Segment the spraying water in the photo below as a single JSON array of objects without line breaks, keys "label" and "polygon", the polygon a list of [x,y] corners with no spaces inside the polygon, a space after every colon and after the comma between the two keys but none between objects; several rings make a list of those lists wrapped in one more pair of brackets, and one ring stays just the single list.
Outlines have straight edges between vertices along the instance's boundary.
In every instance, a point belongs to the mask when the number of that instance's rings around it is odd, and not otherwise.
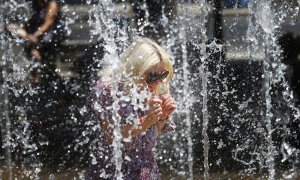
[{"label": "spraying water", "polygon": [[[293,94],[285,77],[286,66],[281,63],[281,50],[278,44],[278,35],[283,22],[297,17],[298,9],[292,2],[279,3],[272,0],[257,1],[253,0],[248,1],[248,9],[238,10],[237,0],[233,12],[246,12],[246,24],[249,28],[241,31],[245,32],[245,36],[233,38],[225,42],[224,46],[228,47],[227,57],[235,58],[236,62],[228,61],[223,64],[219,62],[224,60],[222,55],[212,58],[211,55],[223,52],[223,47],[214,40],[207,43],[210,38],[212,4],[203,0],[185,2],[181,1],[176,2],[176,7],[172,12],[176,19],[172,21],[169,14],[164,13],[169,7],[163,6],[161,15],[162,29],[168,33],[158,41],[167,49],[174,61],[174,74],[171,90],[177,100],[178,108],[173,118],[177,127],[175,134],[162,136],[155,150],[163,176],[170,179],[178,177],[189,179],[208,179],[223,176],[229,176],[235,173],[239,176],[254,176],[258,174],[269,179],[275,179],[279,176],[285,178],[297,178],[299,147],[293,145],[289,138],[297,137],[292,133],[291,123],[296,123],[300,113],[294,102]],[[14,166],[20,166],[25,170],[20,170],[22,175],[31,179],[39,179],[47,168],[47,164],[41,162],[43,149],[51,144],[47,138],[40,133],[33,133],[31,117],[28,113],[28,106],[18,105],[14,107],[5,106],[12,102],[12,97],[37,97],[38,92],[41,88],[25,83],[30,63],[23,56],[16,44],[24,42],[12,38],[1,28],[1,65],[2,69],[1,90],[1,128],[2,148],[4,152],[2,165],[7,167],[8,179],[15,179]],[[126,12],[132,10],[131,3],[123,1],[116,5],[112,0],[98,1],[87,0],[85,4],[79,7],[87,5],[92,9],[88,19],[91,37],[87,42],[94,43],[102,40],[105,51],[104,59],[99,61],[99,66],[104,67],[112,71],[118,67],[119,59],[118,55],[129,43],[133,39],[140,35],[148,35],[144,32],[144,28],[155,26],[150,21],[152,15],[146,0],[141,2],[141,9],[144,13],[144,19],[138,19],[135,29],[131,26],[135,20]],[[127,160],[122,158],[122,136],[120,132],[120,118],[117,114],[119,97],[117,84],[113,84],[112,92],[115,101],[113,114],[114,138],[113,142],[114,160],[116,167],[115,178],[120,180],[124,177],[121,171],[122,163]],[[7,2],[1,2],[1,19],[6,14],[15,15],[19,8],[29,7],[26,2],[11,0]],[[92,140],[87,137],[88,128],[82,133],[82,137],[75,140],[74,149],[87,144]],[[233,23],[226,33],[239,34],[239,23]],[[66,21],[69,27],[78,18],[75,12],[68,12],[72,15]],[[72,110],[72,120],[67,122],[75,123],[79,116]],[[84,179],[85,168],[77,175],[73,175],[80,179]],[[50,180],[56,177],[56,172],[47,173]],[[246,43],[234,48],[240,38]],[[241,18],[237,13],[233,19],[238,22]],[[86,110],[83,106],[79,111],[84,115]],[[11,116],[11,109],[19,116]],[[28,16],[23,15],[19,21],[23,21]],[[96,161],[95,155],[91,153],[92,161]],[[21,161],[20,165],[13,163],[17,159]],[[6,170],[1,168],[3,178]],[[4,22],[0,21],[0,26],[4,27]],[[81,86],[73,86],[72,91]],[[215,81],[222,85],[214,86]],[[50,104],[59,103],[54,100]],[[75,125],[71,132],[76,131]],[[99,129],[96,125],[92,130]],[[65,151],[67,157],[70,151]],[[189,55],[195,53],[197,57]],[[228,12],[224,10],[223,16]],[[60,167],[66,166],[60,163]],[[69,7],[65,6],[67,12]],[[97,78],[90,81],[95,82]],[[22,147],[20,151],[16,148]]]}]

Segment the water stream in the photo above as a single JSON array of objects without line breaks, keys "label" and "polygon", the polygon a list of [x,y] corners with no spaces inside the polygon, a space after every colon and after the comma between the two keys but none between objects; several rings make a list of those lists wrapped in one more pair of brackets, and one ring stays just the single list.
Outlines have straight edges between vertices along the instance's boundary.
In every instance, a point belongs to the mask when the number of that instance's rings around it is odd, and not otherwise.
[{"label": "water stream", "polygon": [[[297,97],[291,88],[287,77],[288,65],[282,64],[282,48],[277,41],[284,32],[282,27],[297,23],[299,10],[297,2],[279,2],[275,0],[248,0],[248,8],[240,8],[237,0],[233,7],[221,10],[224,38],[220,40],[214,38],[213,27],[216,20],[214,3],[206,0],[186,1],[182,0],[163,2],[158,22],[153,23],[153,7],[145,0],[139,1],[139,10],[144,16],[139,19],[133,19],[134,13],[133,2],[123,0],[118,3],[112,0],[87,0],[73,4],[68,1],[63,3],[70,40],[58,54],[60,64],[67,64],[80,58],[84,59],[91,48],[96,48],[92,53],[92,61],[97,64],[89,70],[97,75],[88,77],[91,84],[95,83],[105,70],[113,71],[118,68],[120,52],[139,36],[151,36],[164,47],[171,56],[174,67],[174,75],[171,85],[171,91],[177,102],[177,109],[172,118],[177,126],[176,131],[170,135],[161,135],[154,150],[163,179],[194,179],[237,178],[245,177],[275,179],[279,178],[291,179],[299,177],[299,156],[300,150],[298,133],[293,127],[299,123],[300,112],[297,103]],[[101,129],[98,124],[93,124],[87,119],[84,98],[91,87],[85,89],[78,74],[71,72],[72,76],[61,75],[51,86],[54,90],[27,83],[28,69],[32,66],[22,50],[24,42],[7,33],[4,29],[0,29],[1,83],[0,120],[2,148],[0,152],[1,178],[6,179],[24,178],[37,179],[45,177],[52,179],[65,177],[83,179],[89,163],[96,163],[96,155],[92,153],[92,148],[98,148],[91,134]],[[124,179],[121,169],[124,161],[122,154],[123,145],[120,124],[121,120],[117,113],[119,101],[130,98],[120,96],[116,82],[112,87],[113,100],[113,122],[114,131],[113,148],[114,152],[113,156],[116,167],[115,179]],[[20,0],[0,1],[0,27],[4,27],[4,23],[20,23],[30,16],[28,1]],[[42,105],[53,108],[46,122],[37,117]],[[49,92],[68,92],[72,92],[67,98],[58,99],[50,97]],[[73,71],[61,66],[55,70],[57,74],[62,71]],[[89,37],[81,42],[71,39],[75,37]],[[138,96],[135,87],[131,95]],[[135,101],[134,107],[140,107],[139,103]],[[113,72],[113,79],[120,79]],[[103,47],[103,57],[95,56],[102,53]],[[67,88],[60,89],[61,84]],[[48,102],[43,104],[44,97]],[[73,41],[78,44],[73,47]],[[57,152],[52,152],[58,146]]]}]

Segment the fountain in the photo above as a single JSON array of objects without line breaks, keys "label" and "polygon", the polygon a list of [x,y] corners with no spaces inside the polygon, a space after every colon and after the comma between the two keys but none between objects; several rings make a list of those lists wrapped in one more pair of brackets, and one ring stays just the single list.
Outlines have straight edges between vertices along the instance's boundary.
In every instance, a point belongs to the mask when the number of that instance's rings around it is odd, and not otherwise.
[{"label": "fountain", "polygon": [[[90,162],[95,162],[94,148],[98,148],[94,132],[100,129],[99,124],[90,120],[85,104],[86,96],[103,71],[116,68],[119,62],[118,54],[139,35],[151,37],[161,44],[172,57],[174,65],[174,75],[170,90],[179,104],[173,118],[177,126],[176,131],[172,134],[161,135],[154,150],[160,169],[162,179],[190,179],[241,178],[245,177],[271,179],[295,179],[299,177],[299,137],[297,129],[300,114],[297,96],[290,85],[288,76],[289,66],[282,63],[284,57],[279,38],[286,32],[292,29],[294,34],[300,34],[296,29],[299,10],[297,1],[285,2],[273,0],[226,1],[227,5],[217,0],[167,0],[159,7],[149,1],[144,0],[133,2],[129,0],[85,0],[71,1],[65,0],[62,4],[62,11],[65,17],[69,37],[63,43],[63,47],[57,54],[55,76],[44,85],[34,85],[27,82],[27,77],[31,65],[22,52],[23,40],[14,37],[13,33],[6,32],[4,28],[0,28],[1,82],[1,96],[0,106],[2,116],[0,121],[1,133],[1,178],[6,179],[24,178],[35,179],[45,178],[54,179],[67,178],[84,179]],[[30,14],[30,3],[24,0],[0,1],[0,27],[7,23],[19,23],[26,20]],[[115,104],[114,117],[115,137],[113,141],[114,157],[116,168],[115,179],[122,179],[121,167],[123,162],[121,136],[119,129],[120,119],[117,114],[117,104]],[[115,95],[116,102],[121,99]],[[42,120],[40,114],[46,114]],[[116,83],[113,90],[117,90]]]}]

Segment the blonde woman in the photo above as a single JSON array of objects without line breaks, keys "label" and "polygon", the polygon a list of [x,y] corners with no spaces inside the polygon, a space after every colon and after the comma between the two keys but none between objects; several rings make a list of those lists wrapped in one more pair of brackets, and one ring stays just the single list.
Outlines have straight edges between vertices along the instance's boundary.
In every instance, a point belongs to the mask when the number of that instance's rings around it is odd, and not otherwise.
[{"label": "blonde woman", "polygon": [[95,158],[90,168],[89,175],[91,179],[114,179],[116,171],[115,161],[113,158],[113,146],[117,146],[114,141],[116,119],[120,119],[119,129],[122,136],[121,145],[123,159],[121,171],[124,179],[160,179],[157,165],[152,150],[156,143],[156,139],[159,133],[165,133],[174,130],[174,124],[169,120],[169,116],[176,108],[175,101],[169,93],[169,82],[172,76],[173,71],[169,56],[160,46],[148,38],[143,38],[130,45],[120,57],[120,63],[118,68],[114,72],[107,71],[104,78],[98,82],[94,89],[89,96],[88,106],[96,120],[100,122],[100,130],[98,147],[95,153]]}]

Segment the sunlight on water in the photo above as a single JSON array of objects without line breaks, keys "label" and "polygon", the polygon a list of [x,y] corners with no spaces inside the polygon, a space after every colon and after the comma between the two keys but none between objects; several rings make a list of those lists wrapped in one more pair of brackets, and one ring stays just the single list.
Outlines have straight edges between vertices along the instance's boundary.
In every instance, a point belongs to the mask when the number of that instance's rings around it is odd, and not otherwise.
[{"label": "sunlight on water", "polygon": [[[30,1],[25,0],[0,1],[0,18],[1,92],[0,99],[1,121],[0,179],[17,179],[21,178],[38,179],[46,178],[51,179],[69,178],[84,179],[90,163],[97,164],[97,156],[94,152],[99,146],[95,136],[101,129],[99,124],[90,119],[86,105],[86,98],[96,82],[109,72],[113,72],[111,79],[117,80],[122,78],[115,72],[120,64],[119,54],[130,44],[140,36],[147,36],[153,38],[170,54],[174,68],[174,76],[171,82],[171,92],[177,103],[177,109],[172,117],[177,127],[174,133],[160,136],[154,149],[162,179],[201,179],[245,177],[272,179],[295,179],[299,177],[299,120],[300,114],[298,102],[299,96],[291,84],[289,76],[291,64],[284,64],[284,49],[279,41],[291,29],[298,35],[299,17],[299,5],[297,1],[256,0],[242,1],[248,5],[235,3],[200,0],[169,0],[161,4],[159,8],[144,0],[134,2],[125,0],[118,1],[108,0],[79,0],[75,2],[65,0],[60,2],[67,37],[62,43],[62,47],[51,56],[55,63],[55,69],[49,69],[26,57],[25,47],[29,40],[15,37],[18,33],[17,28],[9,32],[4,28],[8,24],[19,24],[28,20],[32,14]],[[128,95],[121,94],[117,82],[113,81],[112,91],[114,101],[112,108],[114,133],[113,146],[113,159],[116,169],[114,179],[123,179],[122,163],[132,160],[121,152],[124,147],[120,130],[119,101],[129,102],[132,97],[139,99],[150,96],[149,92],[140,90],[136,85],[130,84],[132,88]],[[32,77],[31,71],[43,67],[46,74],[40,82]],[[143,103],[135,100],[131,105],[136,109],[145,109]],[[93,107],[99,111],[104,110],[96,102]],[[101,176],[107,176],[106,172],[100,172]],[[124,72],[123,77],[129,77]]]}]

